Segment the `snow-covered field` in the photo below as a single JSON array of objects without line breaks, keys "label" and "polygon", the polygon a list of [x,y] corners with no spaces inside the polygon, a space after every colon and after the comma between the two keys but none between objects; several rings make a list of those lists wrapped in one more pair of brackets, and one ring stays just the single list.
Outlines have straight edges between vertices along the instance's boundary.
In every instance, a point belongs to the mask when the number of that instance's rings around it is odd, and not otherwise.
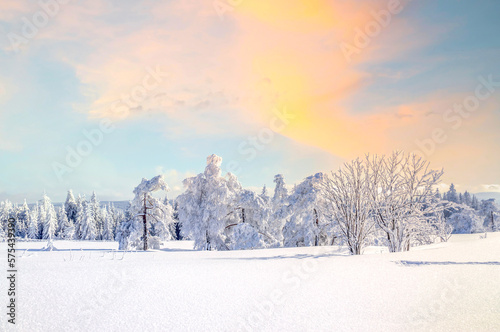
[{"label": "snow-covered field", "polygon": [[[369,247],[362,256],[348,256],[346,248],[330,247],[289,248],[222,252],[193,251],[191,242],[168,242],[162,250],[144,252],[120,252],[115,242],[91,242],[55,241],[56,251],[40,251],[46,242],[18,242],[17,323],[15,328],[6,323],[6,313],[1,314],[1,330],[33,331],[315,331],[500,331],[500,233],[489,233],[486,239],[480,239],[480,234],[454,235],[448,243],[419,247],[405,253],[390,254],[383,248]],[[6,245],[2,244],[2,265],[6,266]],[[2,294],[2,303],[7,303],[7,294]]]}]

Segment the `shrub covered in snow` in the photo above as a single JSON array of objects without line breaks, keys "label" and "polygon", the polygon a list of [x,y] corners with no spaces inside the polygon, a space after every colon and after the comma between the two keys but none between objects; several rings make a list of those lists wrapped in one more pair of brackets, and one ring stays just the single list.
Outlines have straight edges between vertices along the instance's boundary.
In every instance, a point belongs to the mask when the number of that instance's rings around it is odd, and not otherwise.
[{"label": "shrub covered in snow", "polygon": [[246,223],[242,223],[230,227],[230,239],[229,243],[228,248],[232,250],[250,249],[265,248],[265,237],[257,231],[257,229],[251,225]]},{"label": "shrub covered in snow", "polygon": [[469,208],[465,208],[460,212],[454,213],[448,218],[447,223],[453,227],[453,234],[467,234],[481,232],[483,231],[483,220],[473,209]]}]

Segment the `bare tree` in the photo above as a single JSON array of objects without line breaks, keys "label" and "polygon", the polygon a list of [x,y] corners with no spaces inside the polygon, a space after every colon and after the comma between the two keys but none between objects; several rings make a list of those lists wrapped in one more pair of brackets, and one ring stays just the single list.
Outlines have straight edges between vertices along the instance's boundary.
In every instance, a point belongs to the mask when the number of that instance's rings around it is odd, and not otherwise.
[{"label": "bare tree", "polygon": [[351,162],[344,164],[342,168],[326,177],[322,184],[322,193],[326,201],[333,219],[339,224],[341,232],[345,238],[351,253],[357,255],[361,254],[367,238],[373,228],[374,224],[370,216],[370,206],[369,187],[370,176],[368,169],[363,161],[358,158]]},{"label": "bare tree", "polygon": [[437,224],[445,221],[439,217],[445,206],[435,199],[434,188],[438,184],[443,171],[430,170],[428,162],[413,154],[405,155],[399,151],[393,153],[390,157],[366,156],[366,164],[369,171],[369,200],[374,218],[378,226],[386,233],[390,252],[408,251],[412,242],[417,242],[439,228]]}]

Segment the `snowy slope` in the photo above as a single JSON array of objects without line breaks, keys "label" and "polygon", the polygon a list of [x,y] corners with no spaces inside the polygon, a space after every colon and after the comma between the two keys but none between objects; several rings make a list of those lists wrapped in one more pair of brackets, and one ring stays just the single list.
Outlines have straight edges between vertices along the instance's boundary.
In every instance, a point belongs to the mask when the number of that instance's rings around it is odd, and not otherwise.
[{"label": "snowy slope", "polygon": [[[18,242],[19,255],[18,306],[18,329],[4,326],[6,315],[0,315],[3,329],[24,331],[318,331],[500,331],[500,233],[489,233],[486,239],[481,239],[479,234],[453,236],[449,243],[420,247],[406,253],[388,254],[384,248],[369,247],[363,256],[347,256],[346,248],[330,247],[314,247],[221,252],[199,252],[191,250],[192,242],[169,242],[162,251],[116,253],[117,243],[60,241],[54,242],[59,251],[39,251],[46,242]],[[2,255],[2,264],[6,266],[5,251]],[[8,300],[2,293],[2,304]]]}]

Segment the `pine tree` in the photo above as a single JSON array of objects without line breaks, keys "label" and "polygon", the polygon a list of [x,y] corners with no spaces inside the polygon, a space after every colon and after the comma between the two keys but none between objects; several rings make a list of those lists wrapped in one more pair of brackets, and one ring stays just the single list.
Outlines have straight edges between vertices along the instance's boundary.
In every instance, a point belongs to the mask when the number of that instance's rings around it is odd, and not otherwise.
[{"label": "pine tree", "polygon": [[115,239],[121,224],[125,219],[125,215],[123,210],[119,209],[116,209],[113,203],[109,203],[108,210],[109,215],[112,219],[112,229],[113,235],[112,239]]},{"label": "pine tree", "polygon": [[102,210],[101,215],[102,215],[103,223],[102,234],[101,239],[107,241],[111,241],[114,239],[114,235],[113,231],[114,225],[112,213],[111,212],[110,213],[108,208],[104,207]]},{"label": "pine tree", "polygon": [[168,231],[168,224],[173,223],[171,210],[158,199],[152,196],[151,193],[159,190],[168,191],[169,188],[162,175],[154,177],[150,180],[142,179],[141,183],[134,189],[134,198],[127,212],[127,219],[120,225],[120,229],[117,235],[120,250],[127,250],[133,248],[147,250],[150,248],[159,249],[160,241],[170,239],[170,235]]},{"label": "pine tree", "polygon": [[24,202],[22,206],[19,210],[16,221],[16,236],[21,238],[25,238],[28,234],[28,228],[30,221],[30,210],[26,201],[25,199]]},{"label": "pine tree", "polygon": [[269,222],[269,231],[272,236],[277,240],[279,246],[283,246],[284,237],[283,235],[284,227],[290,215],[291,210],[288,203],[288,192],[283,174],[277,174],[274,178],[275,188],[273,197],[270,204],[271,214]]},{"label": "pine tree", "polygon": [[76,203],[76,217],[74,223],[74,229],[75,227],[74,236],[74,240],[78,240],[82,239],[82,230],[81,232],[82,227],[81,227],[83,219],[85,215],[84,207],[87,203],[84,195],[83,197],[79,195],[78,196]]},{"label": "pine tree", "polygon": [[61,206],[58,210],[57,214],[58,218],[59,238],[64,239],[72,239],[74,236],[74,227],[72,221],[68,219],[66,209],[62,207]]},{"label": "pine tree", "polygon": [[29,222],[27,230],[27,235],[29,239],[37,239],[39,238],[38,223],[39,215],[38,217],[39,210],[38,201],[35,206],[33,208],[30,215]]},{"label": "pine tree", "polygon": [[459,203],[459,199],[457,193],[457,192],[453,183],[450,186],[449,190],[446,194],[446,200],[451,201],[449,202]]},{"label": "pine tree", "polygon": [[95,220],[95,213],[93,209],[93,205],[89,202],[85,202],[87,203],[83,205],[83,212],[80,224],[81,239],[84,240],[92,240],[90,241],[96,240],[97,232]]},{"label": "pine tree", "polygon": [[284,246],[290,247],[297,246],[314,246],[331,244],[338,235],[339,231],[335,229],[327,216],[326,209],[326,205],[322,193],[322,185],[325,180],[325,175],[322,173],[318,173],[313,176],[306,178],[303,182],[296,186],[294,191],[289,198],[289,202],[291,209],[291,215],[288,222],[285,225],[284,232]]},{"label": "pine tree", "polygon": [[68,220],[74,223],[77,217],[78,209],[77,201],[76,200],[71,189],[68,192],[66,201],[64,205],[65,211],[67,215]]},{"label": "pine tree", "polygon": [[102,234],[104,225],[103,224],[104,222],[103,217],[101,214],[102,210],[101,210],[99,201],[95,192],[95,190],[92,195],[89,203],[91,206],[95,228],[96,235],[96,239],[101,240],[102,238]]},{"label": "pine tree", "polygon": [[183,235],[189,237],[195,241],[195,249],[202,250],[225,250],[229,249],[226,243],[226,237],[225,230],[226,226],[233,224],[237,222],[237,217],[235,211],[235,204],[240,186],[235,176],[229,173],[226,178],[221,176],[221,168],[222,158],[216,155],[212,155],[207,158],[207,165],[204,172],[196,176],[184,180],[185,192],[177,198],[179,216],[179,220],[182,226]]},{"label": "pine tree", "polygon": [[7,227],[9,218],[12,216],[14,208],[12,203],[8,200],[3,201],[5,202],[0,202],[0,219],[1,223],[0,227],[6,234],[7,232]]},{"label": "pine tree", "polygon": [[268,194],[268,191],[266,185],[264,185],[261,192],[260,196],[264,201],[265,203],[269,205],[271,201],[271,199]]},{"label": "pine tree", "polygon": [[480,207],[480,205],[479,201],[475,195],[473,195],[472,199],[471,206],[474,210],[479,211]]},{"label": "pine tree", "polygon": [[43,214],[44,218],[42,222],[43,223],[42,232],[42,239],[53,239],[54,237],[57,226],[57,217],[54,206],[53,206],[49,197],[44,193],[42,200],[40,201],[40,205],[43,209]]},{"label": "pine tree", "polygon": [[42,239],[43,237],[43,229],[46,219],[46,208],[39,200],[38,209],[38,219],[37,223],[38,227],[38,234],[36,238],[38,239]]},{"label": "pine tree", "polygon": [[442,197],[440,193],[439,188],[436,188],[435,195],[436,199],[441,200]]},{"label": "pine tree", "polygon": [[470,207],[472,206],[472,199],[470,193],[467,191],[466,190],[463,196],[463,204],[464,204]]}]

